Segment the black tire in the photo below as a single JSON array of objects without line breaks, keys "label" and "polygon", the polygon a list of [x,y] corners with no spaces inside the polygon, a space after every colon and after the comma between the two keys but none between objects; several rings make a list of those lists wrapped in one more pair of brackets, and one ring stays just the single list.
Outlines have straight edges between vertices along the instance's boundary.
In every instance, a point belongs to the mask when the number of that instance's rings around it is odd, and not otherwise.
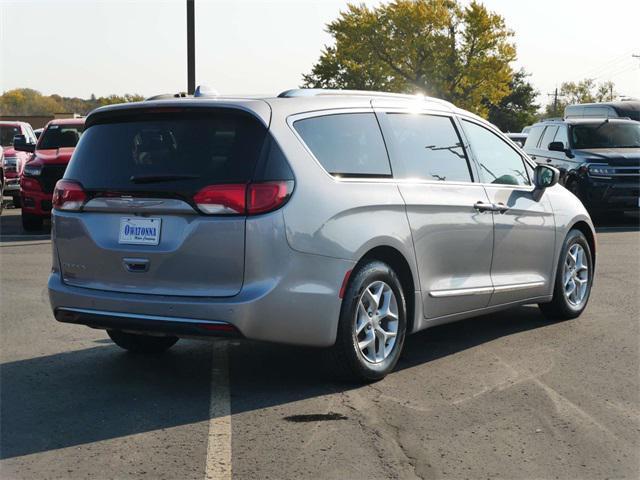
[{"label": "black tire", "polygon": [[43,218],[39,216],[23,212],[22,211],[21,216],[22,226],[24,230],[29,232],[42,230],[43,226]]},{"label": "black tire", "polygon": [[[365,263],[352,273],[342,304],[335,345],[329,349],[329,357],[330,365],[335,377],[348,381],[369,382],[380,380],[393,370],[401,354],[406,333],[406,302],[401,282],[391,267],[379,260],[372,260]],[[385,358],[377,363],[370,362],[357,345],[356,324],[356,311],[366,288],[376,283],[383,282],[391,289],[395,297],[398,316],[395,343]],[[373,341],[373,349],[380,345],[377,339]],[[380,319],[380,325],[389,320]]]},{"label": "black tire", "polygon": [[14,208],[21,208],[22,203],[21,202],[21,197],[18,195],[16,195],[12,197],[12,203]]},{"label": "black tire", "polygon": [[128,333],[117,330],[107,330],[108,335],[115,344],[124,349],[132,353],[151,354],[155,354],[164,352],[170,348],[178,341],[178,337],[168,336],[156,336]]},{"label": "black tire", "polygon": [[[582,314],[586,307],[589,299],[593,282],[593,259],[591,250],[588,242],[584,234],[578,230],[571,230],[568,234],[564,242],[558,262],[555,281],[552,301],[548,303],[539,304],[539,307],[545,316],[553,320],[566,320],[575,318]],[[563,280],[565,264],[566,263],[568,250],[576,244],[580,245],[585,253],[588,269],[587,285],[583,300],[577,305],[571,304],[565,295],[565,288]]]}]

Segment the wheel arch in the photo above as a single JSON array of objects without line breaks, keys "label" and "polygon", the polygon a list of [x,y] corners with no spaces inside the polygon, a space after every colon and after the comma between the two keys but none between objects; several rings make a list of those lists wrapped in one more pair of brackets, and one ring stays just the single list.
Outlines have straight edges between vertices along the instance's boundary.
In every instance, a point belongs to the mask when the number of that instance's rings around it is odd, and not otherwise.
[{"label": "wheel arch", "polygon": [[582,220],[579,220],[571,226],[570,230],[577,230],[581,232],[585,235],[591,251],[593,266],[594,264],[594,268],[596,264],[596,246],[597,246],[595,234],[594,232],[587,222]]},{"label": "wheel arch", "polygon": [[381,245],[372,248],[363,254],[354,267],[354,271],[366,262],[372,260],[379,260],[389,265],[395,271],[398,276],[404,291],[407,311],[407,333],[412,333],[415,325],[416,303],[416,285],[410,264],[403,253],[391,246],[385,245]]}]

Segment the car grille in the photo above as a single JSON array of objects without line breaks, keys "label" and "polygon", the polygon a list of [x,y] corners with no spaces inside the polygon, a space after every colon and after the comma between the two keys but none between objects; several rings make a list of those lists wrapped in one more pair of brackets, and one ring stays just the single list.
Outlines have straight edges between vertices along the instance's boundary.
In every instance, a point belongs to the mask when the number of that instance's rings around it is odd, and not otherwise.
[{"label": "car grille", "polygon": [[52,193],[58,180],[62,178],[66,169],[66,165],[45,165],[42,169],[40,177],[40,181],[42,185],[43,191],[47,193]]}]

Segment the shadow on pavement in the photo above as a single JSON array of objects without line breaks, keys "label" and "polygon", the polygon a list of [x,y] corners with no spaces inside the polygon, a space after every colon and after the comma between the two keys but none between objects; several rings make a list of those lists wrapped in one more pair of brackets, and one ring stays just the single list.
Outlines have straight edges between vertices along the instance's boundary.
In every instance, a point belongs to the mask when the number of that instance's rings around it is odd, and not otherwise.
[{"label": "shadow on pavement", "polygon": [[30,241],[38,240],[39,241],[48,240],[51,238],[50,231],[50,222],[46,221],[43,229],[41,230],[30,232],[23,231],[21,220],[20,209],[10,209],[8,210],[3,210],[2,214],[0,217],[0,243]]},{"label": "shadow on pavement", "polygon": [[[183,341],[163,356],[134,356],[123,352],[113,345],[92,348],[6,363],[0,366],[0,394],[1,444],[0,458],[8,458],[203,421],[209,419],[211,348],[207,343]],[[231,409],[234,414],[288,403],[359,387],[335,382],[324,368],[321,350],[290,347],[245,341],[231,343],[230,350]],[[404,369],[420,366],[428,370],[429,361],[465,350],[494,339],[549,325],[536,307],[521,307],[509,311],[438,327],[410,336],[407,340],[404,354],[397,368]]]}]

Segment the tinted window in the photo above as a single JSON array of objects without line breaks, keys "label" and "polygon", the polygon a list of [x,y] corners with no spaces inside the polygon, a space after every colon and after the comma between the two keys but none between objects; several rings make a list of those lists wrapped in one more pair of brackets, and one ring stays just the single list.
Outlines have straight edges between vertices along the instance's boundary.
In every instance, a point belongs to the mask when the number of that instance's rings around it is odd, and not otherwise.
[{"label": "tinted window", "polygon": [[59,125],[54,124],[47,127],[42,134],[37,147],[39,149],[54,149],[68,147],[75,147],[79,140],[84,127],[83,125]]},{"label": "tinted window", "polygon": [[13,146],[13,139],[15,135],[21,134],[20,127],[18,126],[14,126],[2,125],[0,128],[0,144],[3,146]]},{"label": "tinted window", "polygon": [[471,122],[463,121],[463,126],[473,152],[480,166],[480,174],[485,183],[516,185],[528,185],[529,181],[522,158],[517,152],[495,134],[483,127]]},{"label": "tinted window", "polygon": [[445,181],[472,181],[468,163],[461,141],[451,119],[447,117],[415,114],[401,114],[391,113],[386,115],[387,124],[390,131],[385,133],[389,144],[393,162],[403,167],[396,175],[405,178],[410,178]]},{"label": "tinted window", "polygon": [[537,148],[538,143],[544,129],[544,126],[533,126],[530,130],[527,138],[525,144],[525,148]]},{"label": "tinted window", "polygon": [[357,113],[353,114],[340,114],[314,117],[296,121],[294,127],[317,159],[329,173],[337,175],[360,175],[389,176],[391,172],[385,147],[377,121],[373,113]]},{"label": "tinted window", "polygon": [[573,148],[577,149],[600,148],[636,148],[640,147],[640,123],[628,122],[630,123],[622,123],[602,121],[602,122],[590,124],[579,124],[572,127],[571,133]]},{"label": "tinted window", "polygon": [[565,148],[568,148],[569,145],[568,142],[567,128],[564,126],[560,126],[555,136],[553,141],[558,142],[562,142]]},{"label": "tinted window", "polygon": [[266,128],[252,116],[239,111],[199,109],[195,111],[186,110],[176,113],[130,113],[89,126],[83,134],[64,177],[78,181],[88,190],[99,190],[165,192],[192,194],[207,185],[225,183],[244,183],[252,178],[259,157],[264,150],[263,146],[267,133]]},{"label": "tinted window", "polygon": [[544,150],[548,150],[549,144],[553,141],[558,129],[558,126],[547,126],[542,137],[539,148]]}]

